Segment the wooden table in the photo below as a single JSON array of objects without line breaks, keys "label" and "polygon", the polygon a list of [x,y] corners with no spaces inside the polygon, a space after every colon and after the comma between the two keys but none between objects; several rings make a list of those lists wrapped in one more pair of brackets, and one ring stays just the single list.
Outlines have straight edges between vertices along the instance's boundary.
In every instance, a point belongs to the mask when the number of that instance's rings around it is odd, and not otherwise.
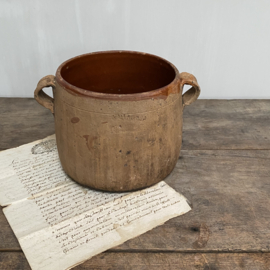
[{"label": "wooden table", "polygon": [[[175,218],[152,230],[115,248],[96,256],[73,269],[213,269],[270,269],[270,100],[199,100],[184,110],[183,146],[177,166],[167,181],[169,185],[185,195],[191,203],[193,210],[182,216]],[[43,138],[54,133],[53,117],[50,112],[39,105],[32,99],[9,99],[1,98],[0,103],[0,151]],[[0,210],[0,269],[30,269],[16,238]]]}]

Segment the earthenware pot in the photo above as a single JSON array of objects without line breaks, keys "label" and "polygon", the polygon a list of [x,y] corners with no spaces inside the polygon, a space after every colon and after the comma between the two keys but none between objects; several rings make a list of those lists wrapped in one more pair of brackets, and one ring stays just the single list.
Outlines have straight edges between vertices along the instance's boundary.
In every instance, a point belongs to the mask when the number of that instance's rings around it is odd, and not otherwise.
[{"label": "earthenware pot", "polygon": [[[175,66],[169,62],[157,56],[139,52],[123,51],[106,51],[86,54],[75,57],[61,64],[57,70],[55,76],[51,75],[45,77],[40,80],[34,94],[37,101],[52,112],[55,117],[55,129],[58,152],[63,169],[76,182],[94,189],[115,192],[136,190],[150,186],[164,179],[173,170],[179,157],[182,140],[182,119],[184,107],[197,99],[200,93],[200,88],[195,77],[187,73],[179,73]],[[52,87],[54,99],[50,97],[41,90],[45,87]],[[192,88],[182,95],[184,84],[192,85]]]}]

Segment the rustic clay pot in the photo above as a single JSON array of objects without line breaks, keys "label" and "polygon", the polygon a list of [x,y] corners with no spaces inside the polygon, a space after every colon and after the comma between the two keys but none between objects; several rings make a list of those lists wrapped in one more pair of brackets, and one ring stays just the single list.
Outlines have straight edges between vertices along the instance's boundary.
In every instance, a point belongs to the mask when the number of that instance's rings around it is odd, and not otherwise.
[{"label": "rustic clay pot", "polygon": [[[179,73],[175,66],[160,57],[144,53],[125,51],[108,51],[82,55],[68,60],[59,66],[55,76],[51,75],[45,77],[40,80],[35,91],[35,99],[54,114],[57,145],[60,159],[64,171],[73,179],[79,183],[95,189],[115,192],[136,190],[150,186],[164,179],[174,169],[180,153],[182,138],[182,118],[184,106],[190,104],[197,99],[200,93],[200,88],[195,77],[187,73]],[[45,87],[52,87],[54,99],[45,94],[41,89]],[[182,96],[182,91],[185,83],[193,87]]]}]

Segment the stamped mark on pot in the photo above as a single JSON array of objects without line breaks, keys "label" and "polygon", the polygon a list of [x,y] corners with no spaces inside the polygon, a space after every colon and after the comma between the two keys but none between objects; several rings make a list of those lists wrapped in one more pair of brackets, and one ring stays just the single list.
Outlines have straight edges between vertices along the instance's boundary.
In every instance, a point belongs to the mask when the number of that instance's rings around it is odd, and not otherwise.
[{"label": "stamped mark on pot", "polygon": [[112,116],[114,117],[112,118],[117,119],[127,120],[134,121],[142,121],[146,120],[146,115],[132,114],[117,114]]},{"label": "stamped mark on pot", "polygon": [[32,154],[40,154],[56,151],[57,149],[56,142],[53,138],[52,140],[44,141],[46,142],[41,142],[34,146],[33,146],[31,150]]}]

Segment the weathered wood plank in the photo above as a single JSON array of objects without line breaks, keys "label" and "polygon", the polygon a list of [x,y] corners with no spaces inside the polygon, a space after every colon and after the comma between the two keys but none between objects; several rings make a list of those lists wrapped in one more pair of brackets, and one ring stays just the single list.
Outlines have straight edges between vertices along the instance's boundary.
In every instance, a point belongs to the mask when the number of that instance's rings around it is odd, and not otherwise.
[{"label": "weathered wood plank", "polygon": [[21,249],[18,242],[16,237],[14,234],[3,213],[3,211],[0,211],[0,253],[1,251],[12,250],[21,250]]},{"label": "weathered wood plank", "polygon": [[[233,254],[227,253],[121,253],[105,252],[94,257],[80,265],[76,266],[74,270],[90,269],[101,270],[114,270],[129,270],[146,270],[153,269],[158,270],[173,269],[178,270],[185,269],[194,270],[215,270],[219,269],[226,270],[250,269],[255,270],[269,270],[270,260],[270,254],[266,253],[262,254],[258,253],[244,253],[240,254],[234,253]],[[24,270],[30,270],[30,267],[25,257],[22,252],[10,252],[6,253],[0,253],[0,270],[13,270],[17,269]]]},{"label": "weathered wood plank", "polygon": [[270,158],[270,151],[225,151],[189,151],[185,150],[174,171],[167,181],[167,183],[186,196],[192,205],[193,210],[183,216],[178,217],[155,229],[122,245],[118,249],[172,250],[185,251],[199,250],[206,251],[270,251],[269,241],[270,229],[270,168],[269,164]]},{"label": "weathered wood plank", "polygon": [[[225,149],[270,149],[270,100],[199,100],[184,109],[183,144],[182,149],[198,150]],[[40,105],[33,99],[5,98],[0,98],[0,150],[11,148],[43,138],[54,133],[54,120],[49,110],[46,109]]]},{"label": "weathered wood plank", "polygon": [[17,147],[23,144],[29,143],[33,141],[41,139],[53,134],[54,134],[54,118],[50,111],[46,109],[37,103],[34,99],[30,98],[0,98],[0,151],[10,148]]},{"label": "weathered wood plank", "polygon": [[184,108],[183,138],[183,149],[204,150],[211,149],[270,149],[270,100],[198,100],[191,105]]},{"label": "weathered wood plank", "polygon": [[[270,251],[269,237],[270,233],[270,168],[269,164],[270,154],[269,150],[194,150],[183,150],[182,155],[175,169],[167,180],[168,184],[185,195],[192,204],[193,210],[182,216],[172,219],[163,225],[148,232],[143,235],[128,241],[113,250],[134,251],[181,251],[186,252],[195,250],[205,252],[220,251],[243,252],[258,251],[263,252]],[[1,213],[0,218],[0,249],[7,249],[20,250],[19,245],[5,219]]]}]

